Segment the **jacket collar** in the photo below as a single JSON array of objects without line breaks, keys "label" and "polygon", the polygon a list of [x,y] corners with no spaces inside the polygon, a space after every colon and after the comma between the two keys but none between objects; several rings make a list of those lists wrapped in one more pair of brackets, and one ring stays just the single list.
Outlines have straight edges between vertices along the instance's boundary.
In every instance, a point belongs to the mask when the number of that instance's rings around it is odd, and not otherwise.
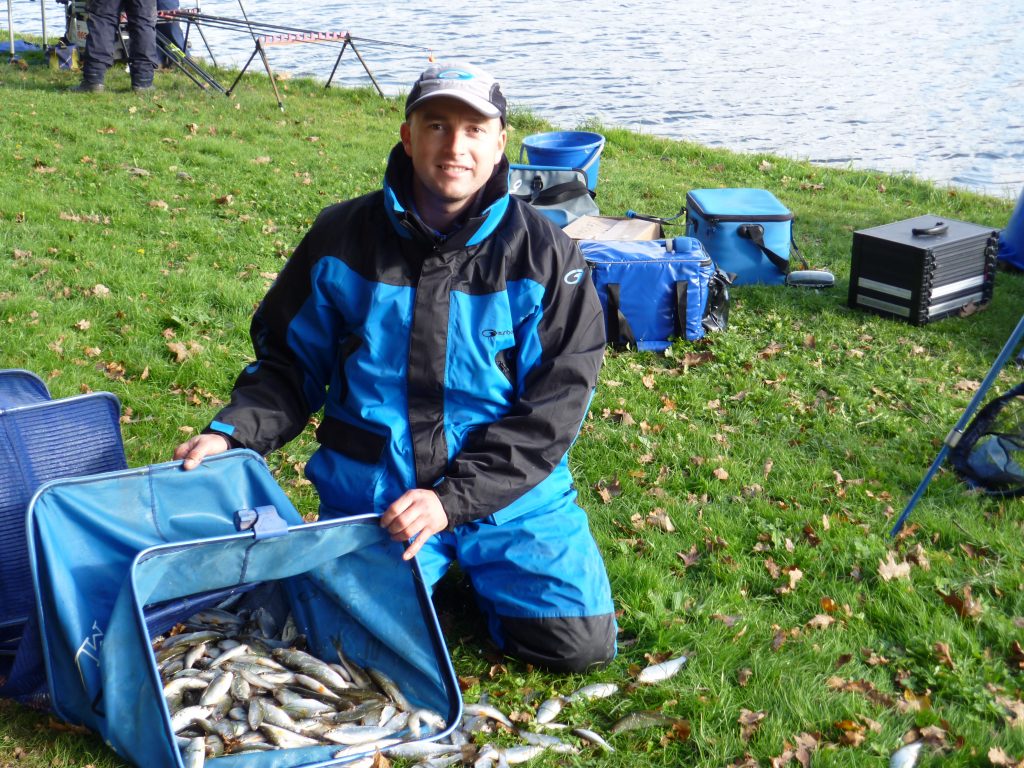
[{"label": "jacket collar", "polygon": [[387,216],[401,238],[422,240],[441,251],[454,250],[478,244],[492,234],[502,220],[509,205],[508,184],[509,162],[503,157],[491,177],[482,189],[475,206],[476,210],[459,230],[449,236],[439,236],[416,215],[412,201],[413,166],[400,141],[391,151],[383,183],[384,197]]}]

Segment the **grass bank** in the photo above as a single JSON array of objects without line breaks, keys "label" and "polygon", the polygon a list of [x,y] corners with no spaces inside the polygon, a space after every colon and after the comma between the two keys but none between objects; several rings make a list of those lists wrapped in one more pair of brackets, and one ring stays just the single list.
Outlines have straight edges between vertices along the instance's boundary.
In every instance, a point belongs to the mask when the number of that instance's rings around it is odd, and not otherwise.
[{"label": "grass bank", "polygon": [[[738,154],[596,126],[607,136],[597,200],[604,214],[677,212],[688,189],[720,186],[769,188],[797,214],[796,236],[810,262],[837,274],[837,287],[821,292],[755,287],[735,288],[729,330],[699,343],[677,343],[668,356],[609,351],[596,398],[572,457],[581,495],[609,567],[622,631],[619,658],[585,680],[626,683],[651,658],[687,651],[690,665],[672,680],[566,711],[565,721],[606,734],[611,724],[632,710],[659,710],[686,720],[688,728],[632,730],[610,737],[616,752],[541,756],[534,765],[675,766],[783,765],[811,755],[814,766],[881,766],[905,739],[927,739],[922,765],[988,766],[990,752],[1024,758],[1022,509],[1019,501],[994,501],[971,493],[948,471],[938,475],[898,541],[886,534],[1020,317],[1024,277],[1000,273],[992,305],[971,316],[917,328],[850,310],[845,304],[852,231],[925,213],[1002,227],[1013,203],[879,173],[831,169],[780,157]],[[202,93],[181,76],[159,76],[156,97],[135,97],[123,72],[112,72],[106,93],[88,96],[64,92],[77,78],[29,60],[29,68],[0,67],[5,120],[0,147],[0,368],[27,368],[44,376],[55,398],[104,389],[121,398],[126,451],[132,466],[168,460],[174,445],[208,422],[251,353],[246,331],[252,310],[318,211],[327,204],[377,188],[401,118],[400,105],[368,90],[327,90],[311,82],[282,81],[286,111],[279,111],[266,79],[246,78],[233,99]],[[493,658],[469,622],[457,622],[448,639],[469,701],[484,692],[505,712],[532,713],[543,698],[575,689],[584,679],[552,676]],[[44,715],[0,701],[0,766],[114,766],[123,764],[97,738],[64,729]],[[316,502],[300,471],[315,444],[307,433],[267,461],[303,513],[315,515]],[[511,120],[510,157],[523,137],[549,126],[521,113]],[[995,386],[1001,392],[1021,376],[1011,367]]]}]

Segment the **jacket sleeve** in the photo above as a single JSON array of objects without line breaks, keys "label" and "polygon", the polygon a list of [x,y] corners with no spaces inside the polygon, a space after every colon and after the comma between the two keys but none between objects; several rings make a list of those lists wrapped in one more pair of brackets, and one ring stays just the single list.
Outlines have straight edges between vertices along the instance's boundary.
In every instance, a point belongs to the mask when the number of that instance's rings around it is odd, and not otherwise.
[{"label": "jacket sleeve", "polygon": [[323,253],[325,238],[323,222],[325,211],[299,245],[269,290],[253,316],[250,333],[256,359],[237,377],[228,405],[220,411],[205,431],[223,434],[236,443],[265,455],[283,445],[301,433],[312,414],[323,406],[341,319],[329,302],[320,301],[317,281],[319,255]]},{"label": "jacket sleeve", "polygon": [[549,476],[564,458],[577,435],[592,398],[603,357],[605,342],[603,313],[589,270],[576,244],[557,231],[541,303],[518,332],[519,394],[510,411],[497,421],[471,432],[440,483],[434,488],[443,505],[451,527],[490,515],[515,501]]}]

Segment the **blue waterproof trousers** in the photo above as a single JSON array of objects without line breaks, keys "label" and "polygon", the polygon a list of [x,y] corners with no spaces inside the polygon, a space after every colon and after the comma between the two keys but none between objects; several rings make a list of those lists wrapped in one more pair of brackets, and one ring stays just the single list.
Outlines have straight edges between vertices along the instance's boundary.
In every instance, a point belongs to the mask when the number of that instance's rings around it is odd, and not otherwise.
[{"label": "blue waterproof trousers", "polygon": [[127,27],[129,38],[129,61],[132,86],[138,88],[152,86],[154,73],[159,62],[155,37],[156,15],[156,0],[90,0],[88,6],[88,34],[83,64],[83,83],[103,83],[107,69],[113,64],[115,45],[120,45],[118,32],[121,9],[127,14]]},{"label": "blue waterproof trousers", "polygon": [[601,555],[591,534],[586,514],[570,499],[559,509],[528,513],[499,523],[488,517],[433,536],[416,556],[428,585],[434,586],[455,560],[470,581],[494,641],[506,654],[554,671],[581,672],[607,663],[615,657],[616,624],[609,583]]}]

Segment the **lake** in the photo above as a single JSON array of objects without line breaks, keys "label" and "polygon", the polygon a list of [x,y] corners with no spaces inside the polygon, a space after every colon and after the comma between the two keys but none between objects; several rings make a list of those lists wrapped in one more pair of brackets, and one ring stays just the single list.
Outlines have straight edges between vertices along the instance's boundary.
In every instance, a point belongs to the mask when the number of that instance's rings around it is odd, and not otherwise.
[{"label": "lake", "polygon": [[[501,81],[512,106],[526,107],[564,130],[592,122],[749,153],[774,153],[823,165],[908,173],[943,184],[1016,199],[1024,183],[1024,3],[995,0],[902,0],[898,3],[869,0],[763,0],[759,3],[711,0],[698,4],[671,4],[654,0],[520,0],[516,3],[438,1],[431,3],[371,0],[319,4],[265,0],[242,0],[249,19],[260,24],[326,32],[348,32],[383,90],[390,95],[405,92],[432,54],[438,60],[465,59],[490,69]],[[275,70],[327,79],[340,48],[336,45],[301,44],[267,47],[269,62]],[[251,37],[237,32],[208,28],[205,33],[217,63],[242,65],[254,49]],[[346,50],[333,82],[341,86],[371,83],[358,59]],[[16,31],[39,34],[38,2],[14,2]],[[242,19],[239,0],[205,0],[200,7],[205,14]],[[63,5],[47,5],[50,34],[63,32]],[[193,33],[193,53],[209,56]],[[263,71],[258,58],[251,71]]]}]

